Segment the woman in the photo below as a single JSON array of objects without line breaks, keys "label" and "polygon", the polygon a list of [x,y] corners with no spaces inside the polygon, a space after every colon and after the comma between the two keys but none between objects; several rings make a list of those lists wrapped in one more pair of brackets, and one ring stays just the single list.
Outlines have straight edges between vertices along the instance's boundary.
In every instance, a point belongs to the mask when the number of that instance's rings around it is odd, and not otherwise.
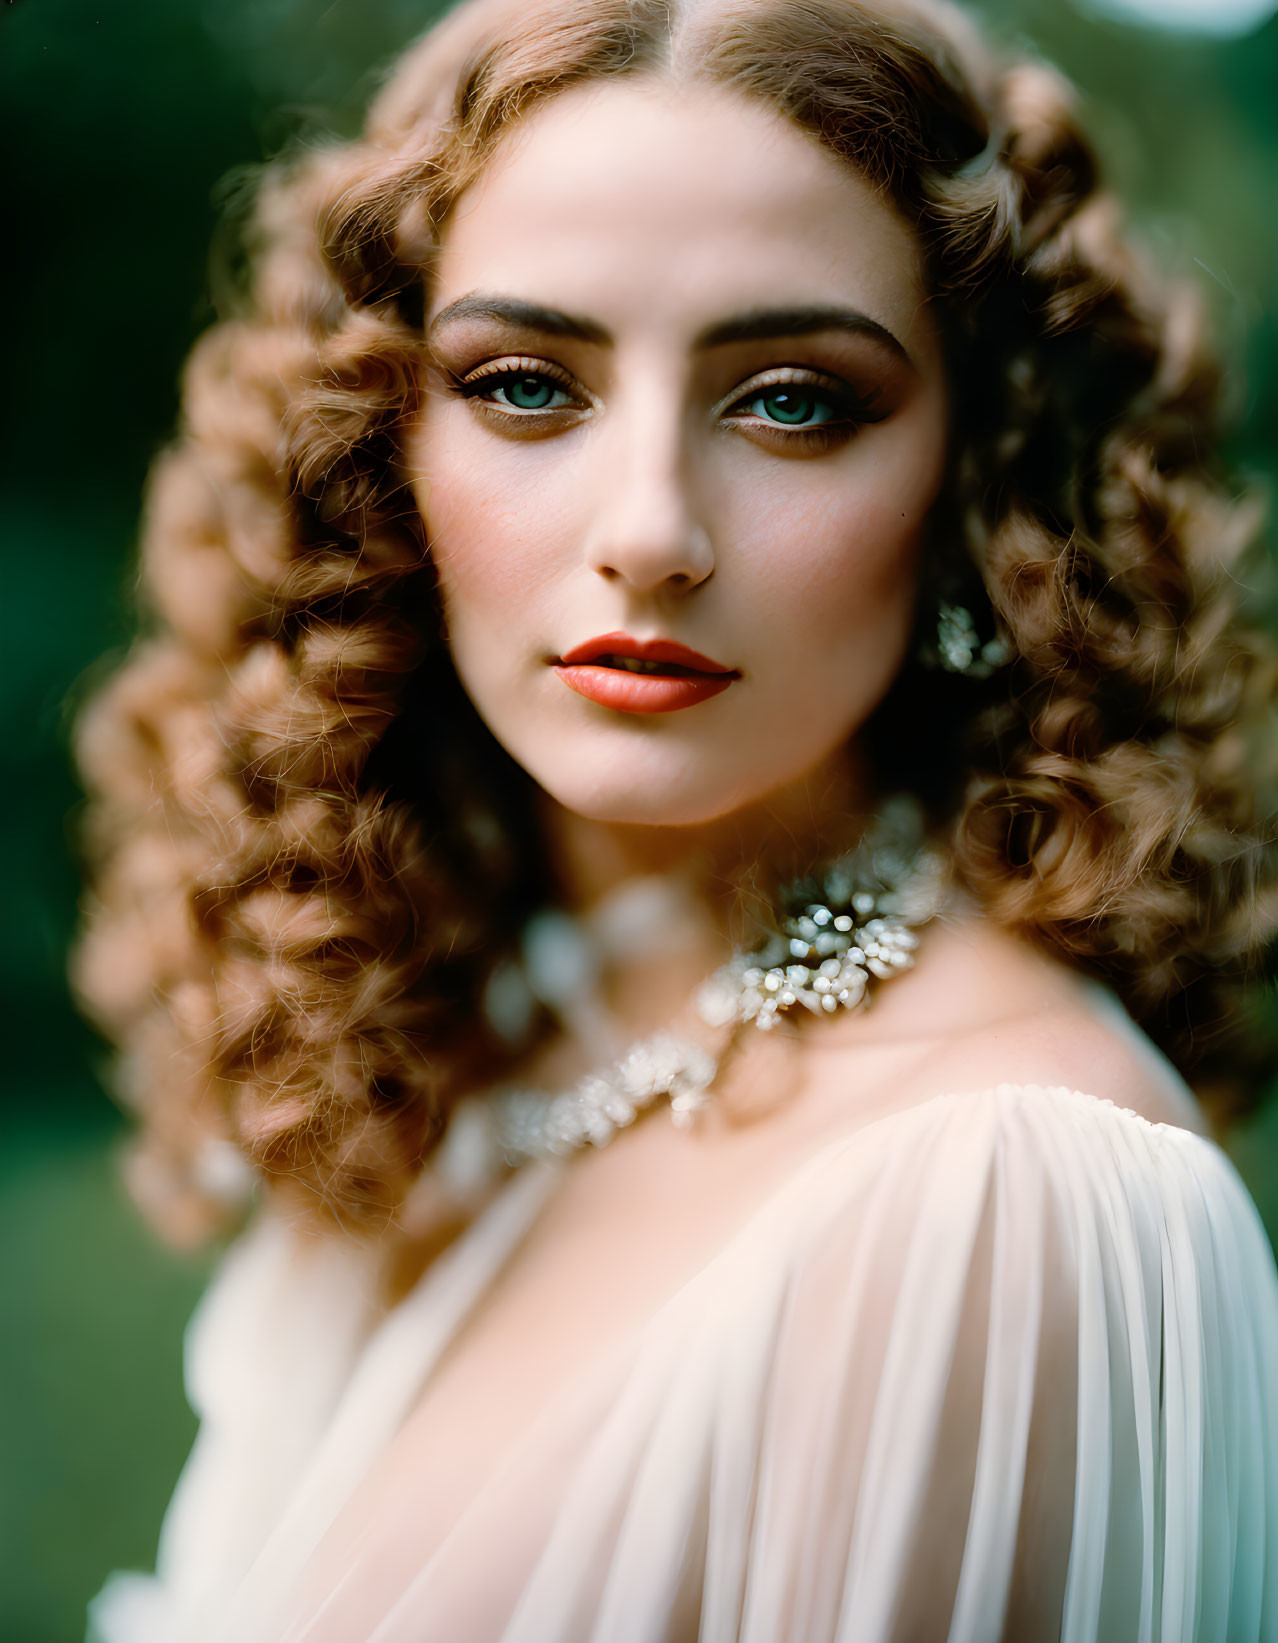
[{"label": "woman", "polygon": [[93,1606],[102,1639],[916,1639],[1269,1637],[1278,1623],[1278,1277],[1256,1213],[1182,1077],[1235,1025],[1227,999],[1269,937],[1273,871],[1259,771],[1269,663],[1226,608],[1231,563],[1253,526],[1211,465],[1214,374],[1191,296],[1161,289],[1122,242],[1059,83],[1037,66],[999,63],[947,5],[841,0],[470,0],[402,59],[357,141],[280,166],[261,190],[252,297],[191,359],[183,437],[156,472],[145,558],[161,622],[83,726],[106,863],[79,974],[87,1001],[125,1043],[145,1131],[136,1186],[177,1235],[194,1236],[234,1202],[246,1156],[264,1190],[192,1329],[189,1377],[202,1432],[168,1517],[156,1579],[116,1576]]}]

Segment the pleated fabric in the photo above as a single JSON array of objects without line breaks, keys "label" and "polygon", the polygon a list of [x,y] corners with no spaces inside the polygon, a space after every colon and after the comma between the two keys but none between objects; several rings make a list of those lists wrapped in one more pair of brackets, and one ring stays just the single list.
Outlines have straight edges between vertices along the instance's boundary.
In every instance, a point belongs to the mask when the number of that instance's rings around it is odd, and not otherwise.
[{"label": "pleated fabric", "polygon": [[[1071,1089],[1006,1085],[933,1098],[838,1137],[791,1174],[703,1269],[640,1327],[565,1384],[436,1546],[418,1545],[411,1499],[373,1506],[353,1545],[325,1539],[352,1490],[395,1437],[440,1354],[552,1193],[561,1165],[527,1168],[384,1320],[368,1315],[372,1255],[304,1247],[286,1223],[262,1221],[231,1256],[198,1313],[189,1338],[189,1381],[202,1432],[166,1522],[157,1576],[114,1576],[90,1611],[98,1643],[750,1643],[1043,1643],[1270,1643],[1278,1637],[1278,1270],[1256,1210],[1227,1156],[1212,1142]],[[430,1497],[430,1455],[410,1471]],[[309,1364],[310,1395],[296,1400],[300,1362]]]}]

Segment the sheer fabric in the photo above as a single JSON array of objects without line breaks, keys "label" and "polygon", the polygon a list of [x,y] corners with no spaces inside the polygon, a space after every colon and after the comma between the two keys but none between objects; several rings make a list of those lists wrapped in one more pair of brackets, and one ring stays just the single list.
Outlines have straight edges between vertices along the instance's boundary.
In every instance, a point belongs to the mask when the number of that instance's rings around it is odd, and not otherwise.
[{"label": "sheer fabric", "polygon": [[371,1515],[365,1533],[336,1549],[324,1537],[361,1477],[395,1437],[437,1359],[553,1192],[560,1166],[528,1166],[389,1315],[372,1309],[376,1252],[307,1241],[283,1220],[265,1214],[230,1253],[188,1335],[188,1385],[202,1430],[165,1522],[156,1576],[115,1575],[91,1607],[96,1643],[429,1643],[857,1643],[1039,1639],[1255,1643],[1278,1637],[1278,1272],[1255,1207],[1216,1144],[1073,1090],[1007,1085],[933,1098],[834,1139],[787,1177],[710,1262],[641,1326],[565,1385],[441,1540],[425,1545],[411,1511]]}]

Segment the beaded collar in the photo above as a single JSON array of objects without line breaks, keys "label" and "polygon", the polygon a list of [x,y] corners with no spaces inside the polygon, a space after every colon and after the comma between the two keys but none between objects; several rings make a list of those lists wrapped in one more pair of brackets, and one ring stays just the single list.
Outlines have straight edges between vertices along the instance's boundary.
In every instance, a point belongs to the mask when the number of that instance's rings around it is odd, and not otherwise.
[{"label": "beaded collar", "polygon": [[[886,801],[854,849],[783,887],[775,927],[750,951],[740,951],[701,985],[694,999],[697,1014],[718,1042],[712,1046],[681,1033],[661,1032],[633,1043],[616,1061],[590,1072],[571,1089],[557,1093],[508,1083],[458,1105],[436,1156],[436,1166],[459,1188],[472,1188],[530,1160],[565,1158],[588,1144],[600,1147],[664,1097],[676,1125],[687,1127],[713,1098],[714,1078],[729,1046],[746,1026],[769,1032],[787,1010],[802,1009],[818,1016],[867,1007],[876,985],[913,967],[919,927],[935,916],[946,898],[946,873],[940,856],[926,845],[922,812],[916,801],[902,794]],[[541,960],[550,982],[562,1015],[591,981],[581,964],[584,945],[560,963],[542,943]],[[538,991],[536,973],[526,979]]]}]

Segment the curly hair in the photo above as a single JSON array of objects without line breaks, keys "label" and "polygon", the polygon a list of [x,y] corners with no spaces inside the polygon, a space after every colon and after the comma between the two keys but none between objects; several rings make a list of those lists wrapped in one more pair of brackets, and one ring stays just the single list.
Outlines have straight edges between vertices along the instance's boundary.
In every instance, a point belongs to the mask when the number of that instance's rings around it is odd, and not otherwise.
[{"label": "curly hair", "polygon": [[133,1187],[173,1237],[198,1237],[217,1220],[217,1190],[200,1161],[216,1136],[326,1214],[373,1227],[392,1217],[462,1094],[500,1071],[511,1051],[488,1024],[481,1001],[525,914],[554,893],[539,840],[531,779],[500,748],[466,697],[447,654],[429,545],[400,460],[400,434],[415,411],[431,265],[453,205],[514,123],[571,83],[638,72],[728,86],[777,110],[885,192],[918,232],[947,349],[956,431],[926,550],[928,586],[968,605],[1012,653],[1008,668],[956,688],[908,663],[869,728],[885,776],[922,794],[950,837],[956,871],[991,916],[1104,977],[1184,1069],[1197,1064],[1235,1019],[1226,1000],[1257,969],[1278,916],[1267,790],[1273,657],[1233,610],[1239,557],[1257,537],[1257,507],[1234,492],[1218,458],[1221,387],[1196,290],[1158,279],[1126,240],[1063,81],[1040,63],[1001,59],[953,6],[926,0],[468,0],[396,63],[358,140],[285,156],[264,168],[249,235],[251,288],[189,357],[179,437],[154,465],[145,514],[142,569],[153,617],[131,656],[82,713],[79,742],[97,876],[74,971],[84,1005],[123,1049],[123,1097],[142,1114]]}]

